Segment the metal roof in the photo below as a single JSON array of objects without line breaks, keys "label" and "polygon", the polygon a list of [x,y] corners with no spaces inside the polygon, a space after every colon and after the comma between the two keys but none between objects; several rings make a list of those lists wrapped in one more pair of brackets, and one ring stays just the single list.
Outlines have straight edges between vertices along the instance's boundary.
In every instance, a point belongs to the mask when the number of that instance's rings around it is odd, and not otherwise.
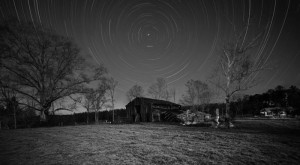
[{"label": "metal roof", "polygon": [[149,103],[155,104],[158,105],[169,105],[181,107],[181,105],[168,101],[155,99],[143,97],[137,97],[134,99],[125,106],[129,106],[128,105],[135,102],[138,101]]}]

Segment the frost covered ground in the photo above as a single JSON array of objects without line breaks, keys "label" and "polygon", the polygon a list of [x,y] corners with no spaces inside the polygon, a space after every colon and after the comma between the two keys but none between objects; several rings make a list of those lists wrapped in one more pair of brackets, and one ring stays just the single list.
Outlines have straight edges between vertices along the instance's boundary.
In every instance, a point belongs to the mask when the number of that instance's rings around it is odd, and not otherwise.
[{"label": "frost covered ground", "polygon": [[89,125],[43,128],[24,129],[12,130],[0,130],[0,164],[106,164],[181,164],[218,164],[222,163],[231,164],[300,164],[300,120],[240,120],[235,123],[236,127],[232,129],[219,129],[203,127],[190,127],[160,123],[148,123],[116,125]]}]

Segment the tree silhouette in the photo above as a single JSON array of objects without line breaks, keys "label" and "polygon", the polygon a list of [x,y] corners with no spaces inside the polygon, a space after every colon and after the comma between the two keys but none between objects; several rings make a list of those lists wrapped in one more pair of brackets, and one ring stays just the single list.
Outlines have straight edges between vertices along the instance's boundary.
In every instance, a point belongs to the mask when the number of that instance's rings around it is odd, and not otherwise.
[{"label": "tree silhouette", "polygon": [[142,97],[144,92],[143,88],[139,85],[135,84],[137,85],[132,86],[127,92],[126,94],[129,101],[131,101],[135,98],[138,97]]},{"label": "tree silhouette", "polygon": [[176,89],[175,88],[171,88],[169,91],[170,95],[173,99],[174,104],[176,101]]},{"label": "tree silhouette", "polygon": [[148,88],[148,92],[151,96],[152,98],[157,99],[161,99],[168,100],[170,96],[170,94],[167,87],[167,83],[165,79],[160,77],[161,78],[157,78],[155,83],[154,83]]},{"label": "tree silhouette", "polygon": [[115,99],[115,95],[114,97],[115,93],[115,90],[118,84],[118,82],[112,78],[109,78],[107,81],[108,89],[111,103],[111,107],[113,112],[113,123],[114,121],[114,111]]},{"label": "tree silhouette", "polygon": [[257,74],[262,70],[266,69],[266,63],[256,63],[251,53],[254,48],[259,44],[261,37],[262,33],[256,34],[250,35],[250,25],[248,24],[240,28],[237,27],[234,23],[230,22],[233,28],[233,34],[226,40],[224,42],[219,55],[218,64],[215,71],[212,76],[211,83],[217,87],[225,94],[226,112],[226,118],[230,117],[229,110],[230,112],[230,104],[231,98],[234,94],[238,92],[247,90],[257,85]]},{"label": "tree silhouette", "polygon": [[103,107],[109,100],[106,95],[109,88],[107,83],[106,81],[108,80],[104,80],[104,82],[100,83],[99,84],[97,88],[95,89],[94,93],[93,108],[95,111],[95,123],[99,123],[99,113],[102,109]]},{"label": "tree silhouette", "polygon": [[94,103],[95,99],[95,91],[96,93],[95,89],[91,88],[92,87],[88,87],[83,89],[83,93],[79,95],[74,97],[72,96],[69,97],[74,101],[74,107],[77,107],[76,103],[77,104],[79,104],[87,110],[87,116],[86,121],[88,125],[89,123],[89,114],[90,112],[93,108]]},{"label": "tree silhouette", "polygon": [[182,99],[179,101],[184,105],[190,105],[194,107],[192,108],[196,108],[200,106],[200,105],[204,106],[204,105],[209,103],[210,99],[211,93],[207,84],[199,80],[195,80],[191,79],[185,85],[187,89],[184,95],[182,95]]},{"label": "tree silhouette", "polygon": [[[57,35],[54,31],[41,26],[34,25],[31,23],[22,23],[10,20],[3,22],[0,26],[0,68],[1,76],[6,76],[9,83],[1,87],[3,87],[17,92],[20,96],[25,97],[34,102],[37,106],[30,105],[25,102],[18,103],[21,104],[41,112],[41,119],[46,120],[53,102],[76,93],[82,92],[84,85],[94,80],[99,80],[107,72],[103,65],[96,68],[88,68],[82,56],[78,47],[68,38],[63,36]],[[55,110],[60,110],[63,108],[59,108]]]}]

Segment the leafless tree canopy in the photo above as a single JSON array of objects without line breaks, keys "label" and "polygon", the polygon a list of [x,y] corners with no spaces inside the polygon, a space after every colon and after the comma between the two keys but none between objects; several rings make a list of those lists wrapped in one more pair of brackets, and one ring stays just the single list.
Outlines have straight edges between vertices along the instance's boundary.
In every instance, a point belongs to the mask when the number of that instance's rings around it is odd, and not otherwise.
[{"label": "leafless tree canopy", "polygon": [[102,109],[109,100],[108,95],[107,97],[107,92],[109,88],[108,83],[107,85],[107,80],[104,80],[104,82],[100,83],[99,84],[95,91],[94,92],[94,97],[93,108],[95,111],[95,122],[98,123],[99,117],[98,118],[99,111],[103,110]]},{"label": "leafless tree canopy", "polygon": [[176,100],[176,89],[175,88],[171,88],[169,91],[170,95],[171,98],[172,96],[172,100],[175,104]]},{"label": "leafless tree canopy", "polygon": [[128,90],[126,94],[129,101],[130,101],[137,97],[142,97],[144,93],[144,91],[142,87],[136,84],[137,85],[135,85]]},{"label": "leafless tree canopy", "polygon": [[115,93],[115,90],[118,84],[118,83],[115,79],[111,78],[110,77],[107,81],[108,88],[110,100],[111,102],[111,108],[113,111],[113,123],[114,121],[114,111],[115,99],[115,95],[114,97]]},{"label": "leafless tree canopy", "polygon": [[[108,106],[109,101],[113,104],[110,106],[113,110],[114,100],[114,91],[117,84],[117,83],[114,79],[105,77],[101,79],[103,80],[99,80],[97,85],[94,87],[85,87],[83,88],[81,93],[70,97],[73,101],[73,103],[76,108],[76,104],[78,104],[87,110],[87,112],[94,111],[95,113],[95,122],[98,123],[99,116],[98,116],[100,111],[104,109],[103,108]],[[89,122],[89,119],[87,114],[87,122]]]},{"label": "leafless tree canopy", "polygon": [[199,80],[189,80],[185,85],[187,89],[185,94],[183,95],[181,100],[179,101],[184,105],[191,105],[193,106],[205,104],[209,103],[211,93],[207,84]]},{"label": "leafless tree canopy", "polygon": [[115,79],[111,78],[110,78],[108,79],[107,80],[108,90],[111,103],[112,109],[114,109],[115,97],[114,97],[116,86],[117,88],[118,83]]},{"label": "leafless tree canopy", "polygon": [[170,98],[170,94],[167,87],[167,83],[165,79],[163,78],[157,78],[155,83],[151,85],[148,89],[148,92],[151,97],[155,99],[161,99],[168,100]]},{"label": "leafless tree canopy", "polygon": [[[33,108],[46,114],[47,114],[52,103],[57,100],[70,95],[81,92],[84,84],[100,79],[108,71],[102,66],[94,69],[85,67],[85,61],[81,56],[80,51],[76,45],[68,38],[58,35],[53,31],[40,26],[34,25],[30,23],[21,23],[12,21],[8,21],[1,24],[0,29],[0,62],[1,80],[4,78],[8,83],[1,83],[2,88],[10,89],[18,93],[20,96],[28,98],[36,103],[39,106]],[[29,106],[26,102],[19,103]],[[86,70],[91,71],[87,74]]]},{"label": "leafless tree canopy", "polygon": [[264,69],[266,69],[266,65],[265,62],[255,62],[254,56],[255,50],[254,48],[259,45],[262,38],[262,33],[258,33],[254,32],[250,33],[250,25],[248,24],[244,27],[238,29],[233,23],[231,23],[233,27],[233,34],[229,38],[222,43],[221,51],[219,55],[218,65],[212,77],[212,83],[217,87],[225,94],[226,108],[226,114],[228,114],[229,108],[229,103],[232,96],[237,92],[244,91],[249,89],[257,85],[257,74]]},{"label": "leafless tree canopy", "polygon": [[[85,108],[88,113],[92,110],[93,110],[93,106],[95,101],[96,90],[95,89],[86,87],[86,88],[83,89],[84,92],[79,95],[73,96],[71,95],[70,97],[73,101],[73,107],[77,108],[77,104],[78,104],[84,108]],[[87,115],[87,124],[89,124],[89,115]]]}]

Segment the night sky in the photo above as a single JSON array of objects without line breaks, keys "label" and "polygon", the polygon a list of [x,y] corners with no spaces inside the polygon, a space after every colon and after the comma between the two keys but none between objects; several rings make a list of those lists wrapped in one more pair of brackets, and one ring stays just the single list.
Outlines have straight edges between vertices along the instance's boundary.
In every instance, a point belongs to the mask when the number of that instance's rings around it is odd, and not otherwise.
[{"label": "night sky", "polygon": [[108,0],[0,0],[0,19],[6,19],[12,17],[22,20],[33,21],[36,25],[40,24],[54,29],[60,34],[73,38],[88,60],[92,60],[96,63],[102,63],[108,68],[110,75],[120,82],[116,92],[116,108],[122,108],[127,104],[126,91],[135,84],[142,85],[146,93],[149,86],[159,77],[166,78],[169,88],[176,88],[177,102],[185,90],[184,84],[191,79],[198,79],[206,82],[216,65],[217,57],[223,42],[232,32],[231,21],[238,25],[250,23],[255,30],[248,32],[249,36],[263,29],[264,33],[263,37],[257,48],[252,51],[253,57],[257,63],[265,63],[273,67],[257,76],[262,82],[248,93],[250,94],[263,92],[278,85],[288,86],[293,85],[300,87],[300,1],[278,0],[257,0],[253,1],[241,0]]}]

